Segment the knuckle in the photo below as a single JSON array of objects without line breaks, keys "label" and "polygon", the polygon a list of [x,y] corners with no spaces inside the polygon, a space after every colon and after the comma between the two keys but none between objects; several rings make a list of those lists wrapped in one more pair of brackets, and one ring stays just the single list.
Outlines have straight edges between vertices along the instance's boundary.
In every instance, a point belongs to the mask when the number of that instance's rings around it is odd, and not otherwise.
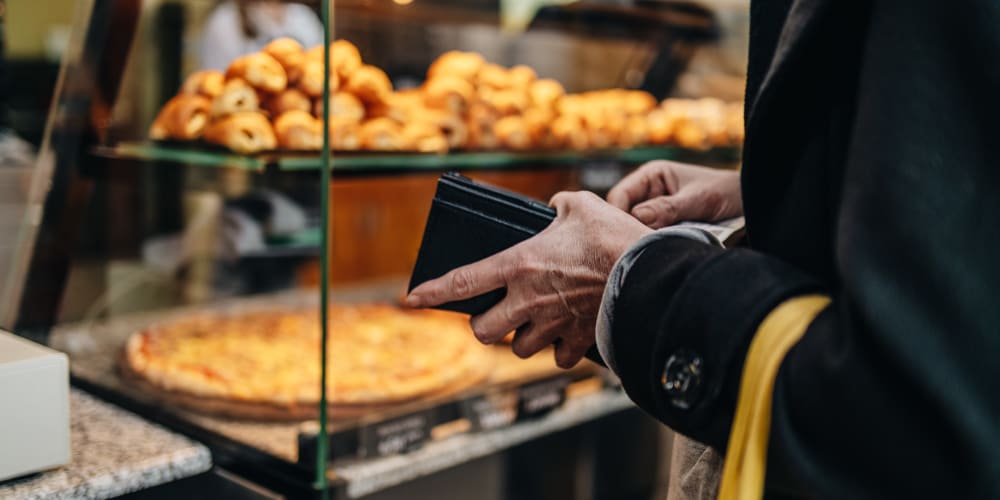
[{"label": "knuckle", "polygon": [[526,313],[529,318],[535,319],[540,318],[542,313],[544,309],[544,305],[537,299],[533,299],[526,303],[524,307]]},{"label": "knuckle", "polygon": [[474,288],[474,281],[470,272],[465,269],[458,269],[453,272],[451,279],[451,286],[454,292],[459,295],[465,295],[471,292]]},{"label": "knuckle", "polygon": [[517,356],[522,359],[526,359],[530,357],[534,353],[527,347],[524,342],[519,343],[515,342],[512,346],[512,352]]},{"label": "knuckle", "polygon": [[589,203],[602,202],[601,198],[594,193],[590,191],[581,191],[579,195],[579,201]]},{"label": "knuckle", "polygon": [[501,271],[501,280],[509,286],[519,283],[528,273],[528,260],[525,256],[521,256],[511,263],[514,265],[505,266]]},{"label": "knuckle", "polygon": [[515,274],[517,278],[522,279],[532,276],[536,276],[546,271],[548,267],[540,261],[540,259],[525,257],[520,263]]},{"label": "knuckle", "polygon": [[482,316],[474,316],[470,321],[470,326],[472,330],[474,335],[480,342],[485,344],[487,337],[487,333],[485,325],[483,325],[483,320]]},{"label": "knuckle", "polygon": [[555,350],[554,357],[555,363],[559,368],[566,369],[570,368],[574,365],[571,362],[571,354],[567,346],[561,345]]},{"label": "knuckle", "polygon": [[715,190],[707,190],[701,194],[701,198],[706,207],[713,208],[721,206],[723,199],[721,193]]},{"label": "knuckle", "polygon": [[646,174],[656,171],[664,167],[665,161],[663,160],[653,160],[645,163],[640,166],[636,171],[641,173]]},{"label": "knuckle", "polygon": [[661,220],[673,220],[678,212],[678,207],[674,201],[666,197],[659,197],[655,203],[655,207],[658,213],[658,218]]},{"label": "knuckle", "polygon": [[668,170],[672,168],[674,164],[674,162],[667,160],[660,159],[648,162],[641,167],[640,168],[644,170],[645,173],[657,173]]},{"label": "knuckle", "polygon": [[503,307],[501,311],[502,317],[506,325],[512,325],[516,328],[518,321],[518,315],[516,310],[512,307]]}]

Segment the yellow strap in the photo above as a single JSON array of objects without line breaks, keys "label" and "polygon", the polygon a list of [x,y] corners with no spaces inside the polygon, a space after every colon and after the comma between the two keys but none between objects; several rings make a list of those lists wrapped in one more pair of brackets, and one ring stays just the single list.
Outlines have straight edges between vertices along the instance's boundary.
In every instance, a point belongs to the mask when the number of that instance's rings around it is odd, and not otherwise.
[{"label": "yellow strap", "polygon": [[774,383],[778,370],[788,350],[800,339],[816,316],[831,302],[827,296],[809,295],[787,300],[772,311],[763,321],[750,345],[743,371],[738,402],[730,436],[719,493],[718,500],[760,500],[763,493]]}]

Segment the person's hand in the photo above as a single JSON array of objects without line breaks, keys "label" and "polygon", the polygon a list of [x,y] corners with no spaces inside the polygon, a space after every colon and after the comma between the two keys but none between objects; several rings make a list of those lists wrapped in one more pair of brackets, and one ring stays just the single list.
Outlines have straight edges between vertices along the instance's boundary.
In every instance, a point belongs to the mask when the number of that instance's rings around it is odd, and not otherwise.
[{"label": "person's hand", "polygon": [[503,287],[507,289],[505,298],[489,310],[470,319],[474,334],[483,343],[494,344],[511,331],[516,331],[512,346],[513,352],[524,359],[554,343],[557,366],[568,368],[574,366],[594,343],[596,320],[607,278],[618,258],[637,240],[651,231],[635,219],[607,204],[591,192],[557,193],[550,202],[557,210],[558,216],[550,226],[537,235],[507,250],[472,264],[461,267],[415,288],[405,300],[410,307],[428,307],[473,297]]},{"label": "person's hand", "polygon": [[671,225],[683,221],[700,221],[711,222],[743,215],[739,172],[715,169],[662,160],[657,160],[645,164],[622,180],[610,190],[607,199],[609,203],[622,210],[629,213],[648,226],[655,229]]}]

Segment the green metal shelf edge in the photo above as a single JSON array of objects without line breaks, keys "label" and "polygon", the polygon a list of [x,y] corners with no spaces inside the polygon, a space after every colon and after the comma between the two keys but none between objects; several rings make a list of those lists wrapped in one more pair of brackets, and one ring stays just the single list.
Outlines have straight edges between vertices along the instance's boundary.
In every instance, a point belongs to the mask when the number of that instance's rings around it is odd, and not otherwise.
[{"label": "green metal shelf edge", "polygon": [[168,147],[154,144],[125,142],[112,147],[102,146],[94,148],[93,153],[103,158],[167,162],[209,167],[226,167],[253,170],[263,170],[269,163],[268,159],[262,157],[244,156],[213,151],[186,148]]},{"label": "green metal shelf edge", "polygon": [[[702,151],[665,146],[586,152],[567,151],[551,152],[460,152],[445,154],[422,154],[334,153],[331,163],[333,171],[352,171],[363,172],[385,170],[403,170],[484,169],[523,166],[573,164],[588,162],[611,162],[640,163],[657,159],[680,159],[737,162],[740,157],[739,147],[725,147]],[[319,170],[322,166],[320,155],[268,153],[252,156],[242,156],[224,152],[136,142],[125,142],[112,147],[99,147],[94,150],[95,155],[107,158],[170,162],[209,167],[228,167],[259,171],[271,166],[288,171]]]}]

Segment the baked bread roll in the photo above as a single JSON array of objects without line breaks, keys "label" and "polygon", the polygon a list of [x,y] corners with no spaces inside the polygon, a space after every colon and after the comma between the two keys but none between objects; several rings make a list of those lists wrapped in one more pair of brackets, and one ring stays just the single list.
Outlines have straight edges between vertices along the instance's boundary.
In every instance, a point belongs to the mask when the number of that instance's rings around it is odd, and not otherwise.
[{"label": "baked bread roll", "polygon": [[475,89],[471,83],[461,78],[453,76],[439,76],[427,81],[424,86],[424,101],[427,106],[444,110],[457,114],[464,114],[469,103],[475,97]]},{"label": "baked bread roll", "polygon": [[331,109],[331,116],[340,117],[360,122],[365,118],[366,111],[362,102],[352,94],[345,92],[338,92],[333,95],[330,103]]},{"label": "baked bread roll", "polygon": [[419,121],[414,121],[405,125],[402,130],[402,134],[404,142],[404,149],[424,153],[446,153],[449,149],[449,144],[447,139],[440,129],[435,125],[430,123]]},{"label": "baked bread roll", "polygon": [[575,150],[586,150],[590,146],[588,133],[583,127],[581,120],[577,116],[569,115],[564,115],[556,118],[550,125],[550,132],[556,144],[563,148]]},{"label": "baked bread roll", "polygon": [[356,121],[351,119],[340,117],[332,117],[329,122],[330,145],[331,149],[339,151],[353,151],[361,149],[361,142],[359,134],[360,128],[360,124]]},{"label": "baked bread roll", "polygon": [[213,116],[223,116],[234,113],[245,112],[255,112],[260,110],[259,96],[255,89],[242,79],[235,78],[227,81],[223,89],[222,93],[213,100],[211,109]]},{"label": "baked bread roll", "polygon": [[282,92],[271,96],[265,101],[263,108],[268,112],[271,117],[277,117],[289,111],[295,110],[310,113],[312,112],[312,100],[305,93],[298,89],[294,88],[289,88]]},{"label": "baked bread roll", "polygon": [[676,116],[662,109],[657,109],[650,112],[646,117],[647,133],[649,142],[653,144],[666,144],[672,140],[674,131],[676,127]]},{"label": "baked bread roll", "polygon": [[[329,59],[329,66],[331,74],[339,76],[342,80],[346,80],[353,72],[363,65],[361,54],[355,45],[348,41],[343,39],[338,39],[330,44]],[[309,60],[321,62],[323,61],[324,49],[323,45],[318,45],[305,52],[305,57]]]},{"label": "baked bread roll", "polygon": [[[301,66],[301,75],[297,84],[298,88],[304,92],[308,96],[315,98],[322,96],[324,83],[324,68],[322,60],[310,60],[306,59]],[[340,78],[334,74],[330,74],[330,81],[331,92],[335,91],[339,88]]]},{"label": "baked bread roll", "polygon": [[480,150],[487,151],[497,149],[500,145],[499,141],[493,131],[493,126],[471,121],[467,123],[468,137],[465,147],[471,150]]},{"label": "baked bread roll", "polygon": [[490,150],[495,149],[499,146],[499,142],[493,132],[493,126],[497,119],[499,118],[494,110],[482,103],[474,103],[470,106],[466,121],[467,134],[468,136],[465,147],[474,150]]},{"label": "baked bread roll", "polygon": [[495,111],[498,115],[503,116],[517,114],[521,114],[530,106],[530,100],[527,93],[524,91],[512,89],[506,90],[485,90],[480,93],[480,100]]},{"label": "baked bread roll", "polygon": [[331,58],[330,65],[332,70],[342,79],[347,79],[357,70],[363,65],[362,57],[357,47],[349,41],[340,38],[332,43],[330,49]]},{"label": "baked bread roll", "polygon": [[405,123],[416,118],[426,110],[423,93],[418,89],[408,89],[391,93],[383,103],[374,106],[369,109],[371,115],[385,117],[392,119],[400,123]]},{"label": "baked bread roll", "polygon": [[200,95],[209,98],[214,98],[221,94],[223,90],[225,82],[225,77],[223,73],[211,70],[201,70],[193,73],[186,78],[179,93],[193,95]]},{"label": "baked bread roll", "polygon": [[392,92],[392,85],[387,75],[380,69],[376,67],[368,65],[362,65],[349,75],[344,85],[344,90],[352,93],[363,102],[370,105],[382,104]]},{"label": "baked bread roll", "polygon": [[507,69],[499,65],[492,63],[486,63],[480,69],[477,75],[476,82],[478,86],[495,90],[502,90],[511,87],[511,81]]},{"label": "baked bread roll", "polygon": [[277,93],[286,89],[288,81],[286,72],[280,63],[273,57],[265,53],[256,53],[240,57],[234,60],[226,72],[226,79],[241,78],[257,89],[271,93]]},{"label": "baked bread roll", "polygon": [[556,104],[565,94],[564,88],[558,81],[551,79],[541,79],[533,82],[529,88],[529,94],[533,103],[537,106],[545,108],[553,108]]},{"label": "baked bread roll", "polygon": [[[331,96],[330,105],[330,118],[341,118],[361,122],[366,116],[366,109],[362,103],[352,94],[345,92],[337,92]],[[322,99],[316,99],[314,106],[314,113],[316,117],[322,118]]]},{"label": "baked bread roll", "polygon": [[701,122],[694,119],[684,118],[679,120],[673,135],[673,142],[682,147],[687,149],[706,150],[710,148],[711,144],[708,132]]},{"label": "baked bread roll", "polygon": [[588,147],[592,149],[607,149],[614,145],[616,141],[616,134],[607,125],[603,125],[592,126],[588,126],[585,128],[588,139]]},{"label": "baked bread roll", "polygon": [[408,89],[390,93],[382,103],[377,104],[366,107],[366,117],[371,118],[382,117],[391,119],[399,123],[405,123],[417,117],[427,109],[424,103],[424,97],[422,92],[417,89]]},{"label": "baked bread roll", "polygon": [[741,101],[727,104],[726,115],[726,127],[728,132],[730,145],[741,145],[744,141],[745,128],[744,117],[744,105]]},{"label": "baked bread roll", "polygon": [[623,129],[619,132],[617,145],[622,148],[630,148],[642,145],[648,143],[648,126],[646,118],[641,115],[634,115],[627,118]]},{"label": "baked bread roll", "polygon": [[430,66],[427,73],[428,80],[443,76],[449,76],[461,78],[471,82],[475,81],[478,73],[485,63],[483,57],[477,53],[471,52],[449,51],[438,57]]},{"label": "baked bread roll", "polygon": [[301,79],[303,72],[303,66],[306,59],[304,50],[300,43],[292,38],[284,37],[273,40],[263,48],[263,52],[271,56],[280,63],[286,73],[289,86],[293,85]]},{"label": "baked bread roll", "polygon": [[258,112],[238,112],[214,121],[205,129],[204,138],[208,142],[224,146],[237,153],[244,154],[249,154],[276,149],[277,141],[271,124],[263,114]]},{"label": "baked bread roll", "polygon": [[360,143],[363,149],[374,151],[397,151],[403,149],[405,142],[402,136],[402,131],[400,125],[388,118],[376,118],[362,123],[359,132]]},{"label": "baked bread roll", "polygon": [[195,140],[200,138],[208,124],[211,105],[211,101],[206,97],[199,95],[191,95],[181,94],[173,98],[165,104],[152,124],[149,134],[151,139],[158,140],[174,139],[179,140]]},{"label": "baked bread roll", "polygon": [[555,117],[553,112],[544,108],[532,107],[525,112],[522,116],[526,129],[531,139],[533,147],[544,148],[549,148],[553,146],[552,142],[549,137],[549,126]]},{"label": "baked bread roll", "polygon": [[567,115],[578,116],[583,114],[587,109],[585,96],[577,94],[567,94],[556,102],[556,109],[559,115]]},{"label": "baked bread roll", "polygon": [[494,133],[501,145],[505,148],[513,150],[526,150],[532,147],[532,138],[523,119],[518,116],[508,116],[498,120],[494,126]]},{"label": "baked bread roll", "polygon": [[696,101],[695,112],[696,119],[701,123],[707,134],[710,145],[725,145],[729,143],[729,130],[726,120],[726,106],[724,102],[715,98],[704,98]]},{"label": "baked bread roll", "polygon": [[648,113],[657,107],[657,99],[646,91],[632,90],[634,91],[627,91],[622,97],[623,102],[622,106],[625,112],[631,115],[636,115]]},{"label": "baked bread roll", "polygon": [[414,120],[429,123],[439,128],[446,138],[450,148],[460,148],[465,146],[468,140],[468,130],[466,125],[459,115],[437,110],[426,109],[418,112],[414,115]]},{"label": "baked bread roll", "polygon": [[314,117],[308,111],[292,110],[281,115],[274,121],[274,131],[278,145],[282,149],[293,150],[318,151],[322,149],[323,141],[323,127],[322,122]]},{"label": "baked bread roll", "polygon": [[509,86],[522,89],[526,89],[530,87],[531,84],[537,80],[537,74],[531,67],[524,65],[515,65],[507,71],[508,82]]},{"label": "baked bread roll", "polygon": [[605,111],[602,117],[600,128],[606,131],[612,138],[612,142],[616,143],[626,128],[628,116],[620,111]]}]

